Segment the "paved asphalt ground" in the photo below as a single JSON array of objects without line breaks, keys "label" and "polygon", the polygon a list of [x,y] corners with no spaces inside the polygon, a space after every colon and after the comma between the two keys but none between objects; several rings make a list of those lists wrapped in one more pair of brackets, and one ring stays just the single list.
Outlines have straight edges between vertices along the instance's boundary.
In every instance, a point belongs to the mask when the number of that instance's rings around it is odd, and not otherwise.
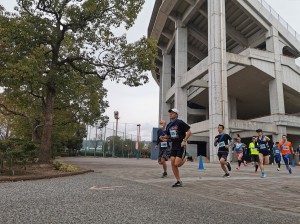
[{"label": "paved asphalt ground", "polygon": [[276,167],[271,165],[266,168],[267,178],[263,179],[253,172],[253,166],[242,167],[240,171],[232,170],[230,178],[222,178],[222,172],[217,164],[204,164],[206,170],[200,171],[197,163],[188,162],[181,168],[184,187],[175,189],[170,186],[175,182],[170,168],[168,177],[164,179],[160,178],[162,168],[154,161],[143,159],[122,159],[82,158],[64,158],[64,161],[94,170],[96,172],[82,175],[46,180],[31,181],[11,183],[0,183],[0,224],[69,223],[182,223],[196,223],[205,224],[226,223],[233,224],[249,223],[253,224],[260,223],[285,224],[300,223],[300,167],[295,168],[292,175],[288,174],[286,170],[276,171]]}]

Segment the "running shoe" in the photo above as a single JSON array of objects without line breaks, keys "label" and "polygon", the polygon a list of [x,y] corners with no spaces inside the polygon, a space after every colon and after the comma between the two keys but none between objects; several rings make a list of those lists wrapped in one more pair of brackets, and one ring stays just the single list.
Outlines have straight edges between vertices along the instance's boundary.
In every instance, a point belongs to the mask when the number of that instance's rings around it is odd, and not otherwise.
[{"label": "running shoe", "polygon": [[163,172],[163,173],[161,177],[162,178],[168,177],[167,176],[167,172]]},{"label": "running shoe", "polygon": [[245,161],[243,163],[245,168],[247,166],[247,162]]},{"label": "running shoe", "polygon": [[228,169],[228,171],[231,171],[231,165],[228,161],[226,165]]},{"label": "running shoe", "polygon": [[292,174],[292,168],[289,168],[289,174]]},{"label": "running shoe", "polygon": [[183,185],[182,186],[182,181],[178,181],[173,185],[171,186],[174,187],[182,187]]},{"label": "running shoe", "polygon": [[266,176],[263,172],[261,175],[261,178],[265,178]]},{"label": "running shoe", "polygon": [[280,171],[280,168],[277,168],[277,171]]},{"label": "running shoe", "polygon": [[240,170],[240,167],[236,167],[237,170]]},{"label": "running shoe", "polygon": [[223,178],[224,177],[225,178],[226,177],[230,177],[230,175],[231,174],[228,173],[224,174]]},{"label": "running shoe", "polygon": [[259,171],[255,170],[254,173],[257,173]]}]

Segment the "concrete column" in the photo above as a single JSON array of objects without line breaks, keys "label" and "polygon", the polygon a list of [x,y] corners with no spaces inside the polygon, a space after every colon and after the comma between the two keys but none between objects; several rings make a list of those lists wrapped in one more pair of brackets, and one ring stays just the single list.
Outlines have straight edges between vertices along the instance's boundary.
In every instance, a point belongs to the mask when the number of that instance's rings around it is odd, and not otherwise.
[{"label": "concrete column", "polygon": [[162,72],[162,68],[161,66],[157,67],[159,68],[160,77],[159,84],[159,107],[158,122],[158,126],[161,119],[162,109],[162,82],[161,78],[162,80],[162,74],[163,76]]},{"label": "concrete column", "polygon": [[235,97],[229,96],[229,118],[232,119],[237,119],[237,99]]},{"label": "concrete column", "polygon": [[168,111],[170,108],[170,104],[166,102],[166,96],[167,92],[171,87],[171,64],[172,56],[165,53],[163,53],[163,60],[162,71],[160,79],[160,120],[166,120],[168,124],[169,119],[169,115]]},{"label": "concrete column", "polygon": [[229,119],[228,118],[228,102],[227,79],[226,46],[226,32],[225,5],[225,1],[215,0],[209,0],[208,3],[208,60],[209,82],[209,121],[210,161],[217,161],[217,149],[214,145],[214,138],[217,134],[217,128],[218,124],[223,124],[225,127],[225,131],[228,132]]},{"label": "concrete column", "polygon": [[279,126],[277,127],[278,129],[278,133],[277,135],[273,134],[272,137],[272,139],[274,143],[276,142],[280,142],[282,139],[282,135],[287,135],[286,130],[287,132],[286,127],[287,126]]},{"label": "concrete column", "polygon": [[186,122],[187,122],[187,92],[186,88],[181,88],[181,79],[183,76],[187,71],[187,57],[188,43],[187,36],[188,38],[187,28],[182,27],[181,21],[179,19],[176,23],[176,27],[175,50],[175,100],[174,104],[175,103],[174,107],[178,109],[180,113],[179,118]]},{"label": "concrete column", "polygon": [[210,142],[208,138],[208,142],[206,144],[206,151],[207,159],[211,161],[211,155],[210,152],[211,154],[210,146]]},{"label": "concrete column", "polygon": [[275,74],[276,78],[275,79],[270,81],[269,86],[269,88],[270,110],[271,114],[285,114],[285,108],[284,97],[282,79],[282,70],[281,59],[282,49],[280,46],[278,32],[273,26],[272,28],[272,36],[267,40],[266,45],[267,51],[274,52],[275,56]]}]

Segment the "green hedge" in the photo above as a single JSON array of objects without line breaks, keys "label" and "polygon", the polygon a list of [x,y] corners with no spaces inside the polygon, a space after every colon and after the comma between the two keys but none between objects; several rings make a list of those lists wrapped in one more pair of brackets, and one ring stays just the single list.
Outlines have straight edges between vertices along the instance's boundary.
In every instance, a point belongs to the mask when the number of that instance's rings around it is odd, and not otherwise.
[{"label": "green hedge", "polygon": [[17,139],[10,139],[8,140],[1,140],[0,143],[0,159],[1,167],[0,167],[2,171],[7,168],[14,173],[14,165],[16,164],[20,164],[26,171],[26,167],[28,163],[32,163],[36,161],[38,154],[39,144],[29,141]]}]

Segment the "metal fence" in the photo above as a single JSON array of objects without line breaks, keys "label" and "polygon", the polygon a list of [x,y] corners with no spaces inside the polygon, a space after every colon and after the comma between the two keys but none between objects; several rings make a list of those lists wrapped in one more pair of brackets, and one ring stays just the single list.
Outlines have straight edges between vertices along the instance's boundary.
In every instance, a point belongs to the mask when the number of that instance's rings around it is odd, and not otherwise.
[{"label": "metal fence", "polygon": [[280,23],[281,24],[295,37],[299,42],[300,40],[300,34],[298,34],[296,30],[291,27],[275,10],[264,0],[255,0],[257,1],[274,16]]}]

